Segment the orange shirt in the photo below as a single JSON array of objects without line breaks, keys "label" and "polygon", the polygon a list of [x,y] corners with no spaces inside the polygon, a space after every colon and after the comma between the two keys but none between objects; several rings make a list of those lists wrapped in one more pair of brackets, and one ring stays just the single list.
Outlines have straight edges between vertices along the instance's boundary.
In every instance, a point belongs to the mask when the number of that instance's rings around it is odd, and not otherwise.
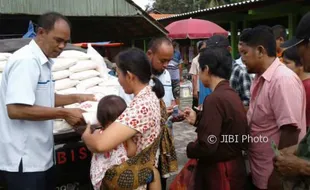
[{"label": "orange shirt", "polygon": [[283,63],[283,51],[279,52],[281,53],[277,53],[277,57],[279,58],[282,63]]}]

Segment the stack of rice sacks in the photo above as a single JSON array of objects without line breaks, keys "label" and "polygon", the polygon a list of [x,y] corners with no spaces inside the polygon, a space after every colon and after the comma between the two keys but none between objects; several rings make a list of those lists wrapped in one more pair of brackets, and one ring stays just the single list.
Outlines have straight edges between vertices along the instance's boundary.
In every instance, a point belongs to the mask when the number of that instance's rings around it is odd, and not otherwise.
[{"label": "stack of rice sacks", "polygon": [[[55,93],[65,95],[72,94],[94,94],[98,101],[103,97],[109,95],[119,95],[120,86],[117,78],[112,76],[108,75],[108,71],[104,61],[100,54],[89,45],[88,48],[87,53],[82,52],[73,50],[64,51],[60,54],[58,58],[53,59],[54,63],[52,70],[53,80],[55,80]],[[73,104],[64,107],[66,108],[80,108],[88,112],[96,112],[98,102],[86,102],[82,104]],[[63,133],[72,131],[72,127],[67,124],[64,120],[56,120],[54,126],[54,133]]]},{"label": "stack of rice sacks", "polygon": [[1,86],[2,74],[4,70],[5,66],[6,65],[8,60],[12,54],[10,53],[0,53],[0,84]]}]

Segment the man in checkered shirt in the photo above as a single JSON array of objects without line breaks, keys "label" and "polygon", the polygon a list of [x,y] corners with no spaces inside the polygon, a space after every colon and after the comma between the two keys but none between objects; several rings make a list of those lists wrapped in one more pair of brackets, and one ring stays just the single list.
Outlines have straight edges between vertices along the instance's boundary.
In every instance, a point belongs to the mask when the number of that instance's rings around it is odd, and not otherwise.
[{"label": "man in checkered shirt", "polygon": [[242,58],[238,58],[233,64],[233,67],[230,79],[230,85],[239,95],[242,101],[244,106],[247,107],[249,106],[250,98],[250,89],[252,81],[254,77],[248,73],[246,67],[243,63],[241,59]]},{"label": "man in checkered shirt", "polygon": [[[253,75],[248,74],[246,67],[243,63],[241,59],[242,58],[240,58],[235,61],[234,61],[230,80],[230,84],[233,89],[237,92],[244,105],[246,109],[246,111],[249,105],[250,99],[250,87],[253,79]],[[226,48],[230,51],[231,51],[231,47],[230,46],[229,41],[225,36],[219,35],[215,35],[213,36],[207,40],[207,47],[212,48]]]}]

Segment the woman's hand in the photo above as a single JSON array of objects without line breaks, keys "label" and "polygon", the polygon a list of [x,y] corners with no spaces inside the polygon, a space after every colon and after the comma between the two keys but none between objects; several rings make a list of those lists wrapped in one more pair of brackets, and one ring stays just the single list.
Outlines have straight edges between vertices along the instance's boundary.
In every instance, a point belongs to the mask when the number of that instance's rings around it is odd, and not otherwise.
[{"label": "woman's hand", "polygon": [[184,112],[184,116],[187,121],[190,123],[188,124],[194,125],[196,121],[197,116],[195,111],[190,108],[185,108]]}]

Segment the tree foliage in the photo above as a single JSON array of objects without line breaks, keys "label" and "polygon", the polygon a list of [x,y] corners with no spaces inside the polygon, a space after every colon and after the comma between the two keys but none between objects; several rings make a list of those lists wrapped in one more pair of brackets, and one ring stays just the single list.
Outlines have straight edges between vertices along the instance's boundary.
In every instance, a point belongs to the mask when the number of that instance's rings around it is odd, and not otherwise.
[{"label": "tree foliage", "polygon": [[244,1],[245,0],[155,0],[152,6],[152,8],[162,13],[170,13],[175,14],[193,11],[206,8],[217,6],[229,3],[232,3]]}]

